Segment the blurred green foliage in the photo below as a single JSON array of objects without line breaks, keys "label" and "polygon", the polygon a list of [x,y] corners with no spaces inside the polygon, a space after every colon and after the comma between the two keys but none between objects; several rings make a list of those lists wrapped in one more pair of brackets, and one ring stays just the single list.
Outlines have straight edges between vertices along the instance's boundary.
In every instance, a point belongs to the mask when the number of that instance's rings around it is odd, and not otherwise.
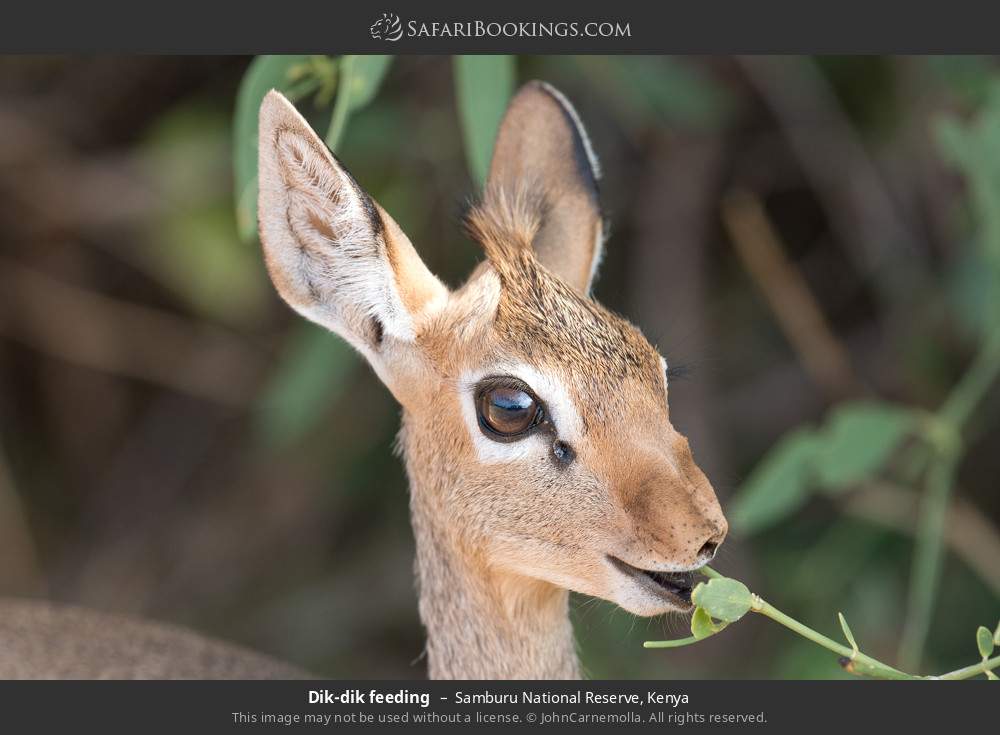
[{"label": "blurred green foliage", "polygon": [[976,246],[972,260],[975,270],[983,276],[976,312],[981,333],[991,330],[1000,322],[1000,208],[997,204],[1000,200],[1000,82],[993,82],[985,92],[986,97],[981,109],[972,123],[967,125],[952,117],[942,119],[937,126],[937,140],[945,158],[963,174],[969,185],[969,202],[976,228],[974,239]]},{"label": "blurred green foliage", "polygon": [[474,181],[481,186],[485,183],[496,135],[507,104],[514,91],[516,74],[514,58],[510,56],[475,55],[454,57],[454,66],[457,103],[462,124],[463,139],[467,157]]},{"label": "blurred green foliage", "polygon": [[956,468],[966,451],[962,441],[966,426],[1000,373],[1000,193],[1000,85],[994,81],[974,121],[967,124],[952,118],[938,122],[938,142],[947,160],[960,169],[968,181],[977,247],[969,257],[976,271],[985,275],[985,296],[975,300],[974,312],[982,345],[977,356],[935,415],[883,403],[839,404],[818,434],[807,428],[796,429],[766,455],[734,499],[730,510],[734,528],[747,534],[759,532],[800,510],[812,487],[833,491],[857,490],[888,472],[891,457],[907,437],[917,440],[908,463],[895,479],[903,486],[913,484],[923,495],[917,527],[900,656],[904,669],[920,665],[939,593],[949,499],[957,479]]},{"label": "blurred green foliage", "polygon": [[883,403],[855,402],[837,405],[820,429],[799,428],[783,439],[761,462],[730,504],[729,511],[733,526],[737,531],[748,534],[764,530],[767,526],[785,519],[802,506],[811,492],[820,490],[830,493],[846,490],[875,477],[906,436],[922,426],[917,411]]},{"label": "blurred green foliage", "polygon": [[366,56],[357,56],[345,55],[339,60],[336,95],[330,126],[325,139],[331,150],[338,150],[340,139],[350,116],[371,102],[378,90],[392,60],[391,56],[370,55]]}]

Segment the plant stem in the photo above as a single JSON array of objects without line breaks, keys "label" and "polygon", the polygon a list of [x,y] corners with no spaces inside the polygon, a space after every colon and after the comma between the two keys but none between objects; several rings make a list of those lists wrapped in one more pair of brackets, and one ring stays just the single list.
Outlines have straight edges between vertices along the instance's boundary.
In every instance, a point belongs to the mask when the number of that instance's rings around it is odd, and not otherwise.
[{"label": "plant stem", "polygon": [[962,668],[933,678],[944,680],[958,680],[967,679],[990,670],[1000,667],[1000,655],[990,659],[984,660],[977,664]]},{"label": "plant stem", "polygon": [[[922,676],[910,674],[892,667],[854,648],[846,646],[825,636],[782,612],[756,594],[749,593],[750,597],[750,610],[771,619],[810,641],[840,656],[840,664],[845,671],[855,675],[894,680],[957,680],[966,679],[1000,668],[1000,655],[938,676]],[[681,639],[643,642],[644,648],[651,649],[675,648],[694,644],[706,638],[691,636]],[[712,578],[725,578],[707,566],[698,571]],[[853,645],[853,638],[850,634],[845,622],[840,620],[846,634]],[[715,635],[730,624],[726,623],[708,636]]]},{"label": "plant stem", "polygon": [[852,673],[861,674],[887,679],[908,680],[921,678],[900,671],[858,651],[858,652],[823,635],[785,614],[755,594],[751,608],[755,612],[762,614],[807,639],[841,656],[844,668]]},{"label": "plant stem", "polygon": [[724,576],[707,565],[704,565],[698,569],[699,572],[711,579],[718,578],[724,578]]},{"label": "plant stem", "polygon": [[658,641],[645,641],[642,647],[650,649],[675,648],[690,645],[698,642],[704,639],[699,639],[692,636],[680,639],[673,639]]},{"label": "plant stem", "polygon": [[951,490],[953,486],[957,458],[949,457],[940,460],[932,466],[927,481],[927,487],[922,500],[911,573],[906,618],[901,639],[898,658],[901,666],[907,669],[915,669],[919,667],[933,615],[943,556],[943,539]]},{"label": "plant stem", "polygon": [[[921,507],[911,573],[906,619],[901,639],[898,658],[902,667],[912,669],[919,667],[933,615],[943,556],[943,540],[949,502],[960,451],[960,442],[954,449],[944,452],[931,467]],[[937,413],[937,417],[960,438],[974,411],[1000,373],[1000,329],[988,337],[971,364]]]},{"label": "plant stem", "polygon": [[953,389],[938,412],[939,417],[949,422],[961,431],[970,418],[974,410],[1000,373],[1000,330],[992,333],[987,339],[957,385]]}]

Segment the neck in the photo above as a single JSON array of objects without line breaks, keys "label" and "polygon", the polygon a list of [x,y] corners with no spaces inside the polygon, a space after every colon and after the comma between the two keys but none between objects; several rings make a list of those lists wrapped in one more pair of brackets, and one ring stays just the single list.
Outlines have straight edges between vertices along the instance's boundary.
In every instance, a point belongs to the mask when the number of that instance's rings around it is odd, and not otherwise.
[{"label": "neck", "polygon": [[414,474],[413,463],[407,462],[411,485],[411,512],[417,548],[420,615],[428,634],[427,651],[430,678],[437,679],[576,679],[580,674],[568,609],[568,592],[553,585],[492,567],[447,528],[446,515],[433,500],[453,496],[461,489],[440,487],[449,478],[459,483],[452,472],[436,472],[425,463],[423,473]]},{"label": "neck", "polygon": [[449,544],[449,538],[433,527],[433,521],[414,507],[420,598],[420,615],[428,633],[427,650],[430,677],[434,679],[570,679],[579,677],[571,624],[568,617],[568,593],[550,584],[505,572],[478,567]]}]

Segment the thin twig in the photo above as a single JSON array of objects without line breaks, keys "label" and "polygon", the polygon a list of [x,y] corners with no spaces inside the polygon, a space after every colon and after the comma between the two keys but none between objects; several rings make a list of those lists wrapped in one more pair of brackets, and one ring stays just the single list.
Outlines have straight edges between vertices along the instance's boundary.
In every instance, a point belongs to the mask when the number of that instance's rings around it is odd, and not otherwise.
[{"label": "thin twig", "polygon": [[[986,658],[986,654],[981,662],[937,676],[923,676],[907,673],[865,654],[861,651],[842,614],[838,615],[843,632],[851,646],[846,646],[820,633],[776,608],[737,580],[725,577],[705,565],[699,571],[712,579],[707,583],[699,583],[692,592],[692,600],[697,607],[692,622],[692,636],[681,639],[644,642],[644,648],[673,648],[691,645],[721,632],[749,612],[763,615],[810,641],[838,655],[843,670],[855,675],[894,680],[946,679],[950,680],[967,679],[1000,667],[1000,657]],[[703,613],[708,613],[708,626],[695,624]],[[712,591],[715,584],[721,584],[723,588]]]},{"label": "thin twig", "polygon": [[930,470],[917,527],[916,543],[914,551],[906,615],[898,657],[902,668],[916,668],[920,665],[935,606],[935,599],[941,573],[943,541],[948,504],[953,485],[956,466],[955,458],[940,459]]},{"label": "thin twig", "polygon": [[1000,374],[1000,329],[989,337],[938,412],[940,418],[953,425],[960,435],[966,429],[974,411]]},{"label": "thin twig", "polygon": [[222,329],[198,327],[180,317],[152,308],[117,300],[98,293],[67,284],[8,258],[0,258],[0,334],[28,345],[45,353],[76,364],[161,385],[180,392],[227,405],[243,406],[251,399],[264,366],[262,355],[234,335]]},{"label": "thin twig", "polygon": [[751,609],[755,612],[762,614],[807,639],[841,656],[842,666],[850,673],[872,676],[877,676],[881,678],[906,680],[918,678],[883,663],[858,651],[838,643],[803,624],[779,610],[755,594]]},{"label": "thin twig", "polygon": [[[812,60],[800,57],[745,56],[737,59],[749,79],[769,105],[819,199],[838,237],[864,276],[880,275],[874,281],[885,303],[895,303],[907,285],[903,270],[898,265],[900,249],[912,253],[919,237],[902,215],[879,170],[859,138],[836,96]],[[885,267],[891,260],[893,267]]]},{"label": "thin twig", "polygon": [[847,351],[833,333],[803,277],[785,255],[785,248],[757,196],[745,191],[733,191],[722,202],[722,217],[733,244],[745,267],[771,308],[779,325],[812,379],[831,397],[840,398],[865,392],[854,371]]},{"label": "thin twig", "polygon": [[[948,455],[942,456],[931,469],[918,523],[917,539],[912,566],[907,614],[900,646],[899,659],[904,667],[915,667],[921,660],[935,605],[942,561],[942,539],[949,500],[953,487],[955,470],[961,454],[961,442]],[[989,336],[970,366],[937,413],[938,420],[959,438],[973,416],[975,409],[1000,374],[1000,329]]]}]

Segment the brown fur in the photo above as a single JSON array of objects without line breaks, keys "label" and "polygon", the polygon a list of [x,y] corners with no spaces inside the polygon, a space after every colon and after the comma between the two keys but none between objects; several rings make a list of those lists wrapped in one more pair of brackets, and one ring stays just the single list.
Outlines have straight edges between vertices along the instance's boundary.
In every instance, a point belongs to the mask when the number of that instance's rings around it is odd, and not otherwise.
[{"label": "brown fur", "polygon": [[[568,614],[568,590],[611,600],[638,615],[660,614],[677,606],[616,566],[612,558],[646,570],[687,571],[708,560],[728,529],[710,484],[695,463],[685,439],[671,426],[662,358],[635,327],[587,297],[600,253],[601,222],[596,195],[597,168],[583,129],[568,102],[547,84],[531,83],[515,96],[501,126],[485,196],[467,219],[467,228],[488,255],[462,288],[450,293],[426,268],[401,230],[361,189],[287,101],[272,91],[261,106],[260,193],[261,237],[271,277],[281,296],[303,315],[343,336],[362,352],[404,408],[399,444],[411,485],[410,505],[416,543],[421,617],[426,627],[430,676],[437,678],[571,678],[580,675]],[[472,397],[478,379],[520,371],[545,406],[548,422],[530,436],[499,444],[478,426]]]},{"label": "brown fur", "polygon": [[291,666],[231,644],[210,640],[170,625],[137,621],[121,616],[104,614],[76,607],[29,600],[0,600],[0,679],[308,679],[306,673]]},{"label": "brown fur", "polygon": [[[609,555],[646,569],[688,569],[704,561],[703,545],[720,542],[727,528],[709,483],[693,461],[686,442],[670,425],[662,359],[636,328],[587,297],[600,249],[601,220],[596,200],[597,171],[585,135],[569,103],[547,85],[530,84],[515,97],[502,123],[485,195],[465,220],[468,231],[488,255],[462,288],[450,294],[428,274],[395,224],[348,260],[337,260],[338,239],[325,244],[323,256],[340,270],[337,278],[370,282],[374,293],[399,293],[413,327],[411,335],[390,334],[366,354],[404,408],[400,446],[411,483],[411,510],[416,542],[421,616],[427,628],[430,675],[437,677],[575,677],[579,672],[567,611],[568,589],[613,600],[640,614],[662,613],[664,602],[648,597],[608,562]],[[528,366],[563,416],[545,432],[501,451],[470,422],[469,375],[503,372],[511,365]],[[282,242],[280,194],[261,198],[261,217],[277,223],[262,228],[265,249],[287,264],[294,262],[294,240]],[[348,200],[360,196],[342,183],[353,181],[330,156],[299,164],[320,173],[310,192],[337,181]],[[296,308],[356,343],[361,336],[353,322],[329,319],[314,304]],[[319,284],[332,314],[352,308],[350,294]],[[548,442],[571,438],[574,459],[563,465],[553,461]],[[292,109],[265,101],[262,119],[299,119]],[[336,222],[344,216],[337,196],[326,203],[325,216]],[[285,270],[274,281],[280,292],[297,289]],[[395,243],[405,243],[408,268],[400,268]],[[387,283],[378,262],[387,254],[392,276]]]}]

